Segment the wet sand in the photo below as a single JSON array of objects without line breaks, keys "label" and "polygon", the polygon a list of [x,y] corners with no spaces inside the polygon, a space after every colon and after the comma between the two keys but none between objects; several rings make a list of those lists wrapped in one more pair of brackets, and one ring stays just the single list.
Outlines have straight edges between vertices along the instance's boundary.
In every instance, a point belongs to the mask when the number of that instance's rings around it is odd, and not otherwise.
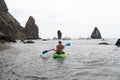
[{"label": "wet sand", "polygon": [[5,44],[1,44],[0,42],[0,51],[4,51],[5,50],[10,49],[10,46],[9,46]]},{"label": "wet sand", "polygon": [[20,52],[20,50],[12,46],[10,45],[12,44],[0,44],[0,80],[9,80],[9,78],[7,79],[8,78],[4,78],[13,72],[12,71],[15,67],[15,65],[13,63],[17,58]]}]

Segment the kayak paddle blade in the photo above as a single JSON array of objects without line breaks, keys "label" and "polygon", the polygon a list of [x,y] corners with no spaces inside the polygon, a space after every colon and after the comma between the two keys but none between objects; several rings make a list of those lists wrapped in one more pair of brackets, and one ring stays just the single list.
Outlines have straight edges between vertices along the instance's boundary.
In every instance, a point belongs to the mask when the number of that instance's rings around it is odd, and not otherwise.
[{"label": "kayak paddle blade", "polygon": [[48,50],[44,50],[42,53],[42,54],[49,53],[47,52],[54,50],[52,49]]},{"label": "kayak paddle blade", "polygon": [[65,47],[66,46],[71,46],[71,44],[70,43],[66,43]]},{"label": "kayak paddle blade", "polygon": [[41,53],[44,54],[48,52],[50,51],[47,50],[45,50]]}]

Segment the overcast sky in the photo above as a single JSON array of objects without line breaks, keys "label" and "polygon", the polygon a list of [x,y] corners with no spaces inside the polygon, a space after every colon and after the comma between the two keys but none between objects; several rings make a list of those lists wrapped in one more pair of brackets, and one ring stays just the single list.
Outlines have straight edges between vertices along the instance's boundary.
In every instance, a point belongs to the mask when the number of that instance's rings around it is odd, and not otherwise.
[{"label": "overcast sky", "polygon": [[18,0],[5,0],[6,3],[8,7],[9,11],[18,21],[24,27],[29,17],[29,16],[33,16],[36,21],[37,26],[38,24],[39,30],[39,36],[43,38],[52,38],[57,36],[57,30],[61,30],[63,38],[64,37],[70,37],[74,38],[83,37],[85,38],[90,36],[94,28],[96,27],[100,30],[102,37],[107,38],[120,38],[120,0]]}]

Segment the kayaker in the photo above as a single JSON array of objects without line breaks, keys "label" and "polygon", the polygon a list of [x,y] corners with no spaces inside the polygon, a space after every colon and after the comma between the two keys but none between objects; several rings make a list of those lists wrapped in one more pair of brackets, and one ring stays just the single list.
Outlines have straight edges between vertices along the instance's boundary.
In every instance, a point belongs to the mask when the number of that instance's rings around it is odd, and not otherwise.
[{"label": "kayaker", "polygon": [[56,54],[64,54],[64,51],[63,51],[65,47],[64,46],[63,44],[62,46],[62,41],[58,41],[58,45],[56,46],[56,50],[54,49],[52,50],[56,51]]}]

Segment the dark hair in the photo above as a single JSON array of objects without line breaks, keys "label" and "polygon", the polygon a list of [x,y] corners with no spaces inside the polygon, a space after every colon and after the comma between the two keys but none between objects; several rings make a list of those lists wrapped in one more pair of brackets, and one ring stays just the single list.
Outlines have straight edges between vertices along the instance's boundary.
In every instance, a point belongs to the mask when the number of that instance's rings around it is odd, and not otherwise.
[{"label": "dark hair", "polygon": [[62,43],[60,40],[58,43]]}]

